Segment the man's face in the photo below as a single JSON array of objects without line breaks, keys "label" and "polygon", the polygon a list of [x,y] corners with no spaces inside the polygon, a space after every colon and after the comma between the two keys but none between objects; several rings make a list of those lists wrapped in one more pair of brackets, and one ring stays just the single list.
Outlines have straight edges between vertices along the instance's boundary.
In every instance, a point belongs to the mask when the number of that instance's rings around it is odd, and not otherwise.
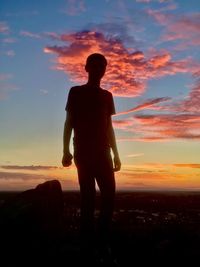
[{"label": "man's face", "polygon": [[91,62],[87,65],[86,66],[86,70],[90,75],[91,76],[95,78],[100,79],[104,76],[106,70],[106,66],[105,62],[99,60],[95,60]]}]

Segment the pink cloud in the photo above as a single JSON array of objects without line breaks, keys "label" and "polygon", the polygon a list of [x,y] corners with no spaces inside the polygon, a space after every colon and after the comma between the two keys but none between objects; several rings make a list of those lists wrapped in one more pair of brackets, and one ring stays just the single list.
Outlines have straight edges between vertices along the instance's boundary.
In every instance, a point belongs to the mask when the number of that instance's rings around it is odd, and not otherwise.
[{"label": "pink cloud", "polygon": [[[129,96],[133,96],[140,95],[144,91],[145,87],[144,81],[136,77],[135,79],[133,72],[134,72],[133,64],[136,68],[141,59],[136,59],[136,54],[134,53],[131,59],[131,55],[124,46],[120,40],[110,38],[106,38],[103,34],[95,32],[90,32],[86,31],[73,34],[65,35],[61,35],[60,39],[65,42],[69,43],[69,45],[60,47],[56,46],[52,47],[46,47],[44,51],[48,53],[56,53],[58,56],[58,68],[68,73],[72,80],[79,82],[83,82],[86,78],[86,74],[84,71],[84,66],[86,59],[88,55],[95,52],[99,52],[104,54],[108,60],[109,64],[105,78],[107,85],[110,89],[116,95]],[[133,63],[130,61],[134,61]]]},{"label": "pink cloud", "polygon": [[0,21],[0,33],[7,34],[10,32],[10,29],[7,23],[8,22],[2,21]]},{"label": "pink cloud", "polygon": [[151,64],[156,68],[158,68],[164,66],[169,62],[170,62],[171,58],[171,55],[168,53],[167,53],[163,55],[158,55],[153,57],[150,61],[150,65]]},{"label": "pink cloud", "polygon": [[3,83],[0,85],[0,100],[5,100],[8,96],[9,93],[18,89],[15,85],[11,84],[7,84]]},{"label": "pink cloud", "polygon": [[15,51],[13,50],[9,50],[5,52],[5,56],[6,55],[10,57],[14,57],[15,55]]},{"label": "pink cloud", "polygon": [[131,119],[127,119],[123,120],[113,120],[113,122],[112,122],[114,127],[118,129],[122,129],[126,130],[127,129],[134,124],[134,121]]},{"label": "pink cloud", "polygon": [[200,13],[196,12],[197,13],[183,14],[181,16],[167,13],[160,10],[156,10],[148,9],[147,14],[154,18],[157,23],[165,27],[163,35],[161,36],[161,40],[164,41],[173,41],[178,40],[182,42],[177,46],[177,49],[183,49],[187,48],[192,45],[193,46],[199,46],[200,44],[200,30],[199,32],[200,24]]},{"label": "pink cloud", "polygon": [[16,41],[16,39],[14,38],[6,38],[2,40],[4,44],[5,43],[15,43]]},{"label": "pink cloud", "polygon": [[149,136],[147,137],[121,137],[117,138],[117,141],[122,142],[134,142],[132,141],[137,142],[164,142],[169,141],[171,140],[162,137],[156,136],[158,137],[153,136]]},{"label": "pink cloud", "polygon": [[199,30],[200,26],[200,13],[194,13],[190,15],[184,15],[175,20],[174,22],[170,23],[169,24],[167,27],[167,31],[163,37],[163,40],[168,40],[166,41],[180,39],[184,40],[188,40],[191,45],[198,45],[200,42],[200,34]]},{"label": "pink cloud", "polygon": [[62,9],[62,12],[67,14],[68,15],[73,16],[78,15],[83,12],[86,11],[85,2],[82,0],[68,0],[66,1],[67,5],[66,7],[63,11]]},{"label": "pink cloud", "polygon": [[189,94],[186,99],[181,102],[178,109],[182,111],[193,112],[195,113],[198,112],[200,113],[200,82],[198,82],[192,89],[189,93]]},{"label": "pink cloud", "polygon": [[79,82],[84,82],[86,79],[86,74],[84,70],[84,66],[87,56],[92,53],[97,52],[104,54],[108,60],[108,68],[102,84],[107,89],[111,90],[115,96],[135,97],[141,95],[145,92],[147,83],[148,80],[178,73],[183,73],[192,72],[194,69],[194,65],[192,59],[186,59],[175,61],[173,61],[170,53],[166,51],[159,51],[147,59],[142,51],[129,51],[120,38],[112,37],[110,34],[106,35],[102,33],[93,31],[83,31],[70,34],[61,34],[59,40],[65,43],[63,46],[48,46],[44,48],[44,52],[49,53],[57,54],[57,63],[56,68],[65,72],[68,74],[72,81]]},{"label": "pink cloud", "polygon": [[12,74],[4,73],[0,73],[0,81],[5,81],[10,79],[14,76]]},{"label": "pink cloud", "polygon": [[155,2],[164,3],[169,2],[172,0],[136,0],[136,2],[145,3]]},{"label": "pink cloud", "polygon": [[[124,138],[118,138],[118,141],[140,141],[147,142],[168,141],[178,139],[196,140],[200,140],[200,110],[199,87],[197,86],[190,92],[188,97],[184,100],[176,102],[165,107],[161,106],[156,107],[157,110],[167,110],[173,113],[166,114],[146,115],[135,115],[131,117],[127,118],[123,120],[114,120],[113,125],[116,129],[120,129],[124,131],[135,135]],[[141,104],[127,111],[121,112],[115,115],[125,115],[130,113],[136,111],[147,109],[155,109],[154,105],[163,101],[169,100],[172,98],[156,98],[158,99],[148,100]]]},{"label": "pink cloud", "polygon": [[10,93],[12,91],[17,90],[17,87],[15,85],[8,83],[7,82],[14,77],[12,76],[14,75],[7,73],[0,73],[0,100],[3,100],[7,98],[8,97],[8,93]]},{"label": "pink cloud", "polygon": [[20,35],[27,37],[34,38],[38,39],[41,38],[40,34],[34,33],[27,31],[21,30],[20,33]]},{"label": "pink cloud", "polygon": [[146,9],[146,13],[150,16],[161,25],[167,25],[170,20],[171,17],[174,17],[170,14],[166,14],[162,12],[159,10],[148,9],[147,11]]},{"label": "pink cloud", "polygon": [[153,0],[136,0],[136,2],[145,3],[149,3]]},{"label": "pink cloud", "polygon": [[132,125],[124,124],[122,119],[121,123],[123,126],[123,130],[134,134],[135,135],[128,138],[121,138],[117,140],[132,141],[163,141],[179,139],[196,140],[200,140],[200,115],[178,114],[179,115],[173,114],[159,114],[157,115],[136,115],[132,117]]},{"label": "pink cloud", "polygon": [[133,108],[126,111],[120,112],[113,116],[123,115],[137,111],[147,109],[149,109],[158,110],[163,108],[158,106],[153,106],[156,104],[167,101],[171,100],[171,98],[169,97],[162,97],[158,98],[152,99],[147,100],[143,103]]},{"label": "pink cloud", "polygon": [[56,34],[58,33],[50,32],[45,32],[44,31],[43,36],[50,38],[54,40],[60,40],[60,35]]},{"label": "pink cloud", "polygon": [[179,112],[187,114],[200,114],[200,67],[196,66],[197,70],[193,75],[194,78],[196,78],[196,82],[191,86],[190,85],[190,90],[188,94],[184,99],[177,101],[173,102],[170,104],[166,105],[166,109],[167,109],[173,112]]}]

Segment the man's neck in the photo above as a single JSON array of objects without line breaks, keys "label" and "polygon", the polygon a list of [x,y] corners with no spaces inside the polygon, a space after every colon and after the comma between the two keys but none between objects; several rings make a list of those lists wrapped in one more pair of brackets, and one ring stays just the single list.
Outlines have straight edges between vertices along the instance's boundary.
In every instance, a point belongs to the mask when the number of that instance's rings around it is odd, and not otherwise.
[{"label": "man's neck", "polygon": [[100,87],[100,80],[96,80],[92,79],[89,78],[87,84],[90,86],[96,87]]}]

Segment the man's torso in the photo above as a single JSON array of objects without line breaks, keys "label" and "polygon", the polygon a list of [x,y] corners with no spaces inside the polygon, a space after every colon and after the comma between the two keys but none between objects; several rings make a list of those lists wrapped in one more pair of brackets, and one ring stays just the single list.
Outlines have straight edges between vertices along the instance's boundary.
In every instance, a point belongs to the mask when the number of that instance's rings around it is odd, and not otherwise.
[{"label": "man's torso", "polygon": [[115,113],[113,101],[111,93],[107,91],[100,88],[89,87],[88,85],[84,85],[71,88],[69,97],[66,109],[71,112],[72,121],[72,125],[74,129],[74,148],[77,153],[84,151],[85,152],[89,151],[93,152],[94,151],[105,150],[109,148],[108,129],[109,124],[110,116]]}]

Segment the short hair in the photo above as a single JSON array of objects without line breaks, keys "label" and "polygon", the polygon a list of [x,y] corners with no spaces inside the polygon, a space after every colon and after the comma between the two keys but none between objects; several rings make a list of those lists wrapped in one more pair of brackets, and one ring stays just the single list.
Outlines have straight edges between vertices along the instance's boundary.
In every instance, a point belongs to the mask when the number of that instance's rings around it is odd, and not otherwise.
[{"label": "short hair", "polygon": [[104,55],[103,55],[99,53],[94,53],[88,56],[86,61],[86,65],[90,65],[92,63],[96,61],[100,61],[104,63],[105,66],[107,66],[107,61]]}]

